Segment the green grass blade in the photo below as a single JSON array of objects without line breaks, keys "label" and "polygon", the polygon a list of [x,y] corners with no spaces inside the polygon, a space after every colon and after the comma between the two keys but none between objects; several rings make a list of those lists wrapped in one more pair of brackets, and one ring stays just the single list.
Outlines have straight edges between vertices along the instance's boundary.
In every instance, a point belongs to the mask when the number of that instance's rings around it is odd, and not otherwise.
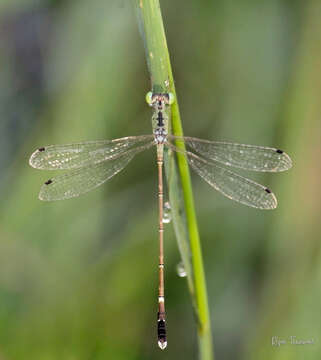
[{"label": "green grass blade", "polygon": [[[213,351],[209,310],[201,247],[188,164],[184,155],[177,153],[177,159],[179,178],[176,170],[173,155],[169,152],[165,165],[167,176],[175,230],[184,265],[187,271],[188,282],[192,300],[195,305],[198,323],[198,335],[200,350],[200,359],[205,360],[214,359]],[[141,34],[144,41],[147,61],[151,78],[152,92],[173,92],[176,100],[171,109],[172,113],[172,131],[174,135],[183,136],[183,132],[175,87],[160,7],[159,0],[135,0]],[[180,195],[178,178],[181,184],[183,203]],[[179,148],[184,149],[184,144],[181,142],[176,144]],[[187,233],[189,238],[190,252],[187,242]],[[186,214],[181,216],[183,208]]]}]

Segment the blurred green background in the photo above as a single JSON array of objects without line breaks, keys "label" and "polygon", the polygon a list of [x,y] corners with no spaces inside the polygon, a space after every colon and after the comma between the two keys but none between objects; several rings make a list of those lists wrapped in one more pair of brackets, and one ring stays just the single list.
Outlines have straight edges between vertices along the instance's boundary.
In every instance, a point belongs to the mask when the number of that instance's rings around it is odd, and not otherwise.
[{"label": "blurred green background", "polygon": [[[157,281],[157,176],[154,150],[136,157],[122,173],[100,188],[77,199],[53,203],[40,202],[37,197],[40,186],[51,174],[34,170],[28,166],[28,158],[34,149],[44,145],[151,133],[151,111],[145,103],[145,94],[150,88],[148,73],[133,7],[129,0],[56,0],[0,0],[0,347],[0,360],[43,360],[160,359],[197,359],[196,330],[185,279],[177,277],[176,266],[180,259],[171,223],[166,226],[166,273],[168,349],[161,353],[156,344]],[[321,177],[321,42],[321,1],[243,0],[204,0],[200,1],[162,0],[161,3],[182,115],[185,134],[203,138],[279,147],[291,154],[295,166],[287,173],[250,176],[272,188],[280,201],[276,211],[258,211],[230,201],[213,190],[193,173],[194,193],[203,249],[212,321],[216,359],[321,359],[321,256],[320,251]],[[300,340],[315,340],[313,345],[290,345],[290,335]],[[272,336],[288,341],[286,345],[272,346]]]}]

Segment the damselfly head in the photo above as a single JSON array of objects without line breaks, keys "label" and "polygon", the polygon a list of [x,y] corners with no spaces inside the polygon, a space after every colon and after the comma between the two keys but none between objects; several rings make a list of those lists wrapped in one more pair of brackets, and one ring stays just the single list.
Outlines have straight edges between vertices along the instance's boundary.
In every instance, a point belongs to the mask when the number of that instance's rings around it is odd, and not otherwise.
[{"label": "damselfly head", "polygon": [[175,99],[175,98],[174,94],[170,93],[154,93],[150,91],[146,95],[146,101],[150,106],[154,106],[155,105],[159,107],[163,107],[165,105],[171,105],[174,103]]}]

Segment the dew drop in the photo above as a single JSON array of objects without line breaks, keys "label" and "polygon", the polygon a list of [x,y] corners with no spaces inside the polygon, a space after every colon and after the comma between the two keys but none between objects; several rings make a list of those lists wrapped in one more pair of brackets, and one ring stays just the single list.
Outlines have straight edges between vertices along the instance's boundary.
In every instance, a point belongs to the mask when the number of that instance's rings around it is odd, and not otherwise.
[{"label": "dew drop", "polygon": [[177,269],[177,273],[179,277],[186,277],[187,275],[183,262],[182,261],[178,263],[176,269]]},{"label": "dew drop", "polygon": [[164,203],[163,212],[163,223],[168,224],[166,223],[170,223],[172,219],[171,212],[171,207],[169,202],[168,201]]}]

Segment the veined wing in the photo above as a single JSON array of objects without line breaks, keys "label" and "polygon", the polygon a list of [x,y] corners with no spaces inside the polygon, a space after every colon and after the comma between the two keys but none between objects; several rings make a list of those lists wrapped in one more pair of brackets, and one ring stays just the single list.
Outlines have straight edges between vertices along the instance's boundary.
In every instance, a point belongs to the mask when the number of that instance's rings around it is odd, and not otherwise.
[{"label": "veined wing", "polygon": [[288,170],[292,166],[292,162],[289,156],[281,150],[274,148],[250,145],[238,144],[226,142],[219,142],[211,141],[190,137],[181,137],[169,136],[169,138],[173,140],[184,141],[188,150],[192,150],[201,156],[206,159],[213,160],[225,165],[248,170],[264,172],[276,172]]},{"label": "veined wing", "polygon": [[44,184],[41,188],[39,195],[39,200],[49,201],[62,200],[76,197],[93,189],[104,183],[123,169],[132,159],[136,154],[154,145],[154,141],[144,145],[130,150],[117,156],[110,157],[103,161],[72,170],[66,174],[61,175],[48,180]]},{"label": "veined wing", "polygon": [[168,142],[167,144],[171,149],[185,154],[191,167],[209,184],[224,195],[231,199],[251,207],[262,209],[273,209],[277,207],[277,200],[274,194],[267,188],[253,181],[239,175],[212,162],[207,161],[188,151],[184,152]]},{"label": "veined wing", "polygon": [[249,206],[261,209],[274,209],[277,205],[277,200],[273,193],[267,188],[255,182],[241,176],[240,176],[229,170],[216,165],[216,164],[207,162],[196,156],[192,156],[191,153],[187,153],[188,157],[188,161],[192,168],[207,182],[213,187],[229,198]]},{"label": "veined wing", "polygon": [[111,140],[93,141],[76,143],[64,145],[51,145],[46,147],[42,147],[36,150],[31,156],[29,162],[30,165],[35,168],[45,170],[59,170],[74,169],[98,163],[118,156],[127,151],[136,147],[143,146],[148,143],[153,139],[154,135],[143,135],[141,136],[134,136]]}]

